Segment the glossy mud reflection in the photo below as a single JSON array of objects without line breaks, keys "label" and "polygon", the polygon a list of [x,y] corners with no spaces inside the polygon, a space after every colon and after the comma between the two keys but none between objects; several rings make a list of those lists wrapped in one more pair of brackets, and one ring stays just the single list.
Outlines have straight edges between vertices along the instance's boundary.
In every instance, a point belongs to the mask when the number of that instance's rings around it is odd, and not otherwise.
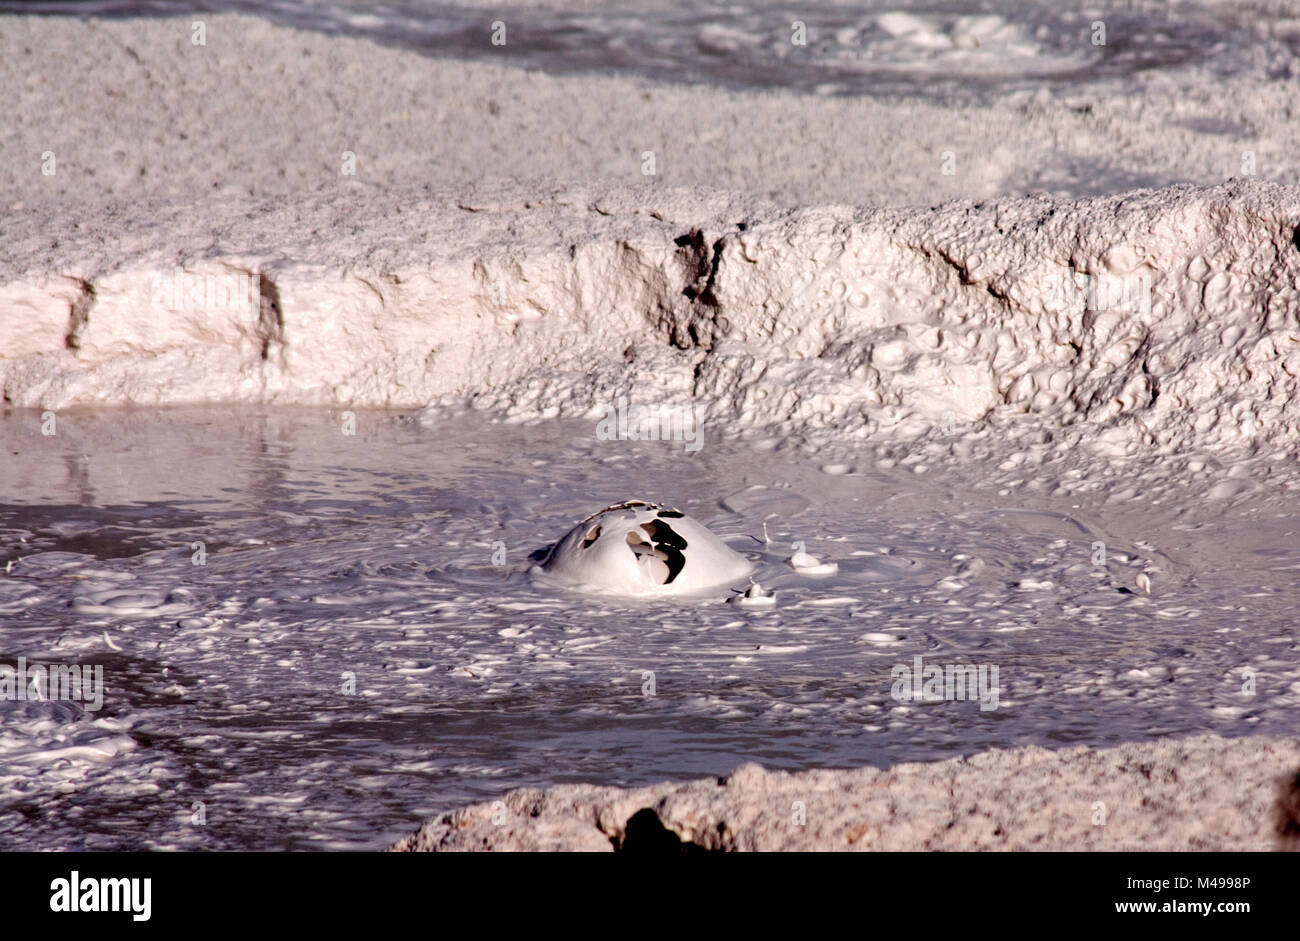
[{"label": "glossy mud reflection", "polygon": [[[0,846],[32,848],[380,848],[439,811],[516,786],[575,781],[627,784],[723,773],[745,760],[788,769],[925,760],[1015,743],[1100,744],[1196,731],[1295,733],[1300,684],[1289,599],[1296,589],[1295,518],[1285,506],[1154,511],[989,495],[973,465],[919,476],[862,463],[830,475],[794,446],[765,451],[716,438],[694,456],[668,442],[600,442],[587,422],[508,427],[473,415],[422,425],[399,413],[359,412],[353,437],[330,410],[191,409],[60,413],[57,436],[42,437],[38,414],[11,411],[0,428],[0,661],[103,665],[107,690],[101,711],[66,702],[0,702]],[[753,611],[712,599],[636,603],[538,582],[528,559],[595,509],[631,497],[668,502],[699,519],[757,566],[756,579],[778,593],[775,608]],[[892,669],[921,656],[929,663],[998,665],[1000,708],[982,712],[975,702],[905,703],[891,697]],[[840,569],[830,578],[804,578],[785,565],[796,540]],[[1256,696],[1242,696],[1243,669],[1256,671]],[[1095,542],[1107,544],[1106,565],[1094,564]]]}]

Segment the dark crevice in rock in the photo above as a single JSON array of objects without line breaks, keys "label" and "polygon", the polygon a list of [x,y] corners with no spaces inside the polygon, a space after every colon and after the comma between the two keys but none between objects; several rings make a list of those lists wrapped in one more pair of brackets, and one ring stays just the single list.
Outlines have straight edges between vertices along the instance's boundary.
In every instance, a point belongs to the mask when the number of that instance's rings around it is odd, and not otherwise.
[{"label": "dark crevice in rock", "polygon": [[643,808],[635,813],[627,822],[621,840],[617,835],[610,838],[615,852],[633,852],[681,854],[710,852],[707,848],[693,842],[683,840],[664,826],[657,813],[651,808]]},{"label": "dark crevice in rock", "polygon": [[[1142,368],[1143,374],[1147,376],[1150,389],[1150,398],[1148,402],[1148,407],[1153,406],[1159,397],[1161,389],[1158,377],[1151,373],[1149,366],[1149,357],[1144,357],[1142,364]],[[1149,347],[1150,341],[1149,337],[1143,341],[1143,347]]]},{"label": "dark crevice in rock", "polygon": [[259,332],[262,338],[261,357],[264,361],[269,360],[272,343],[282,345],[284,341],[284,323],[280,297],[277,285],[265,272],[259,272],[258,279],[260,303],[259,316]]},{"label": "dark crevice in rock", "polygon": [[1294,774],[1287,777],[1282,780],[1276,811],[1276,825],[1279,849],[1286,851],[1300,852],[1300,769]]},{"label": "dark crevice in rock", "polygon": [[683,317],[673,317],[668,324],[670,342],[679,349],[703,348],[707,351],[712,349],[718,332],[727,328],[726,320],[719,315],[721,304],[715,293],[715,286],[725,244],[725,237],[720,237],[710,246],[701,230],[696,229],[674,239],[684,271],[685,283],[681,293],[691,304]]},{"label": "dark crevice in rock", "polygon": [[718,308],[720,304],[714,292],[714,287],[721,260],[725,239],[721,238],[714,242],[711,250],[705,250],[702,245],[703,239],[702,234],[697,232],[700,239],[702,252],[700,260],[704,267],[703,275],[704,283],[699,287],[700,274],[698,272],[694,282],[686,287],[683,292],[689,299],[711,308]]},{"label": "dark crevice in rock", "polygon": [[65,347],[73,352],[80,349],[82,335],[88,323],[90,310],[94,305],[96,298],[96,294],[92,284],[79,278],[77,282],[80,289],[80,294],[72,304],[70,308],[69,325],[65,338]]},{"label": "dark crevice in rock", "polygon": [[937,258],[954,270],[958,276],[960,285],[967,286],[981,285],[989,296],[1005,305],[1009,309],[1016,306],[1012,298],[1002,289],[986,278],[977,279],[972,276],[968,266],[965,262],[956,258],[939,246],[929,247],[918,245],[910,246],[928,257]]}]

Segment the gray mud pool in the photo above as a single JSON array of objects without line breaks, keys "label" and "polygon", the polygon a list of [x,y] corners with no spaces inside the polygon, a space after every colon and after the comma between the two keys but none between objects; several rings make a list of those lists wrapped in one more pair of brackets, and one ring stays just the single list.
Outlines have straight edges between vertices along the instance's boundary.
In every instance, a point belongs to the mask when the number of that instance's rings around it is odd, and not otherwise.
[{"label": "gray mud pool", "polygon": [[[1294,509],[1263,494],[1241,502],[1117,501],[1103,492],[1064,498],[992,490],[975,464],[921,473],[869,459],[826,464],[793,444],[714,438],[693,454],[675,442],[598,441],[588,421],[501,425],[475,414],[422,422],[407,413],[357,412],[355,435],[344,435],[337,410],[208,408],[59,412],[56,435],[42,435],[40,413],[14,409],[0,418],[0,663],[102,666],[103,701],[0,701],[0,847],[11,849],[381,849],[434,814],[517,787],[581,781],[623,785],[723,774],[745,760],[788,770],[935,759],[1016,744],[1101,745],[1210,730],[1226,735],[1297,734],[1300,681],[1291,599],[1297,586]],[[557,586],[537,578],[531,560],[588,514],[629,497],[664,502],[689,513],[749,559],[777,604],[766,609],[723,603],[732,592],[678,600],[634,601]],[[910,669],[922,665],[996,667],[996,698],[912,702],[897,696],[897,669]],[[785,564],[797,541],[837,573],[808,578]]]}]

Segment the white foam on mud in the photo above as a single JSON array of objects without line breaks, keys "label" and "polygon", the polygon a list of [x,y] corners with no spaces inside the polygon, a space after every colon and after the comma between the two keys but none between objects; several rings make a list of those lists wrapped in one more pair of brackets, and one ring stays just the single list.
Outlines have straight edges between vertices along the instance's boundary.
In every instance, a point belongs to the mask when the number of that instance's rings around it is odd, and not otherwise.
[{"label": "white foam on mud", "polygon": [[[107,663],[107,711],[91,723],[62,704],[28,704],[5,713],[0,748],[0,836],[21,836],[37,816],[47,848],[373,846],[443,802],[492,799],[498,786],[553,781],[556,767],[613,781],[636,752],[639,780],[720,772],[735,754],[785,768],[943,757],[1020,740],[1104,744],[1212,728],[1226,736],[1291,733],[1300,690],[1293,612],[1300,301],[1300,188],[1232,177],[1252,147],[1263,178],[1296,178],[1293,62],[1272,44],[1240,74],[1151,69],[1132,98],[1093,84],[1080,97],[1016,94],[977,106],[729,91],[431,60],[350,39],[299,33],[246,17],[212,15],[209,34],[236,38],[197,54],[175,22],[9,18],[0,26],[0,76],[25,120],[0,133],[0,179],[7,251],[0,259],[0,478],[7,573],[0,581],[7,656]],[[533,585],[524,560],[593,508],[627,496],[630,481],[650,499],[677,502],[745,554],[771,604],[632,605]],[[1021,71],[1060,67],[1061,49],[1018,22],[919,15],[858,23],[842,36],[842,71],[864,46],[930,69],[992,70],[984,40],[1018,45]],[[1002,664],[1000,711],[920,708],[890,697],[890,669],[932,651]],[[700,416],[700,442],[607,440],[597,426],[621,402]],[[795,544],[836,571],[808,579],[788,566]],[[193,827],[191,803],[216,797],[222,827]],[[340,141],[358,142],[358,176],[339,175]],[[1079,200],[1085,194],[1186,180],[1194,184]],[[56,150],[59,174],[38,176],[30,156]],[[286,806],[311,806],[293,835],[282,832]],[[654,148],[661,175],[644,179],[637,156]],[[197,411],[84,408],[193,403]],[[645,698],[642,674],[656,671],[665,696]],[[339,691],[344,671],[359,676],[355,697]],[[86,69],[117,80],[87,86]]]},{"label": "white foam on mud", "polygon": [[[1207,506],[1186,500],[1112,503],[1103,489],[1056,498],[1026,489],[1005,500],[989,490],[986,462],[957,463],[932,476],[875,467],[828,475],[796,450],[758,451],[742,440],[719,439],[687,460],[672,442],[602,442],[582,419],[511,425],[473,413],[425,425],[395,413],[359,412],[356,436],[341,435],[338,410],[210,407],[61,412],[58,435],[40,436],[40,414],[15,409],[0,426],[0,546],[13,569],[0,579],[5,661],[103,664],[104,707],[91,716],[64,702],[6,704],[0,720],[0,839],[20,839],[40,819],[40,848],[193,848],[378,847],[445,806],[495,799],[504,788],[554,782],[558,767],[595,781],[631,784],[725,772],[742,756],[775,767],[855,766],[947,757],[1021,741],[1108,744],[1210,728],[1225,736],[1290,733],[1300,692],[1292,601],[1296,585],[1293,499],[1273,493]],[[540,551],[592,508],[625,496],[634,478],[653,500],[672,501],[745,556],[771,605],[723,604],[721,596],[645,601],[555,588],[527,576]],[[891,669],[920,655],[935,662],[1000,664],[1000,708],[991,713],[965,701],[924,708],[893,699]],[[787,564],[796,543],[837,572],[809,579]],[[285,834],[283,801],[308,808]],[[210,826],[193,825],[194,801],[206,803]],[[1151,594],[1134,590],[1141,573],[1150,573]],[[206,544],[205,564],[195,565],[195,541]],[[647,672],[659,691],[645,697]]]}]

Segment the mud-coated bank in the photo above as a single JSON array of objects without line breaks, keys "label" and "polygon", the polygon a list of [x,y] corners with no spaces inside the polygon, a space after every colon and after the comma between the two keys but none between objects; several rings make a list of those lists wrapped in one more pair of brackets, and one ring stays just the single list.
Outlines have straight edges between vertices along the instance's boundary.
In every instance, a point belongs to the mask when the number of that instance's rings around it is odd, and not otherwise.
[{"label": "mud-coated bank", "polygon": [[820,770],[789,774],[746,763],[727,777],[630,789],[584,785],[510,791],[500,801],[474,805],[439,816],[393,847],[397,851],[647,851],[1042,850],[1248,851],[1293,850],[1300,846],[1300,739],[1255,737],[1230,739],[1207,735],[1100,749],[1081,747],[1057,751],[1036,747],[997,749],[941,762],[900,764],[888,769]]}]

